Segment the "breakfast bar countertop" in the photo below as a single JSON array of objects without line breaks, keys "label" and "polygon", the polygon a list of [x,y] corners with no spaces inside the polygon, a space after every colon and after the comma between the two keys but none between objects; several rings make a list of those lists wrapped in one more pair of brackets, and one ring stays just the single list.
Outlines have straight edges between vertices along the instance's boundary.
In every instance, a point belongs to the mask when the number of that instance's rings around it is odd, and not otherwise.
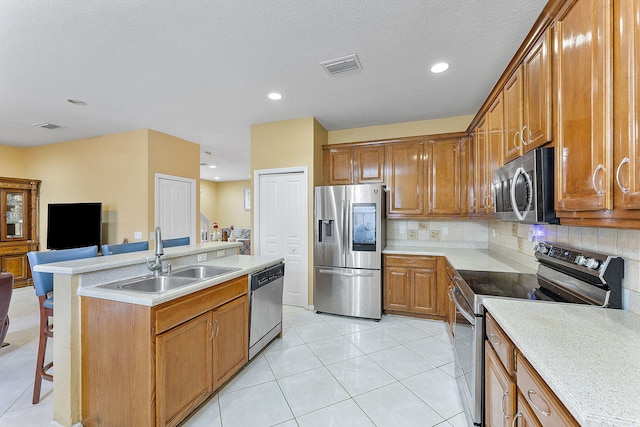
[{"label": "breakfast bar countertop", "polygon": [[535,274],[536,270],[514,261],[502,255],[487,249],[455,248],[446,247],[440,248],[433,247],[405,246],[388,245],[382,252],[386,255],[411,255],[434,256],[442,256],[446,257],[449,263],[457,270],[495,271],[506,272],[528,273]]},{"label": "breakfast bar countertop", "polygon": [[640,315],[627,311],[583,305],[507,299],[485,298],[482,303],[528,361],[582,426],[636,426],[640,425],[640,321]]}]

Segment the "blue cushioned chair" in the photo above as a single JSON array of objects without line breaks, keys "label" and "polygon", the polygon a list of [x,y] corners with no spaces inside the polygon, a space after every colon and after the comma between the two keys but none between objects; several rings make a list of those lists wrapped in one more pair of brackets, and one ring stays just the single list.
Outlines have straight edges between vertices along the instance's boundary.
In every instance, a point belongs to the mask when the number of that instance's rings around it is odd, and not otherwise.
[{"label": "blue cushioned chair", "polygon": [[42,380],[53,381],[53,375],[46,372],[53,367],[53,361],[45,365],[44,360],[46,350],[47,338],[53,338],[53,323],[50,322],[50,317],[53,317],[53,274],[33,271],[34,267],[38,265],[71,260],[95,257],[97,256],[98,246],[87,247],[52,251],[34,252],[28,252],[27,255],[32,273],[35,291],[39,299],[40,317],[40,334],[32,404],[38,403],[40,399],[41,384]]},{"label": "blue cushioned chair", "polygon": [[162,243],[164,248],[173,247],[177,246],[190,245],[190,237],[185,237],[177,238],[162,240]]},{"label": "blue cushioned chair", "polygon": [[143,242],[139,242],[120,244],[106,244],[102,245],[102,252],[103,256],[126,253],[142,251],[149,251],[149,244],[148,240]]}]

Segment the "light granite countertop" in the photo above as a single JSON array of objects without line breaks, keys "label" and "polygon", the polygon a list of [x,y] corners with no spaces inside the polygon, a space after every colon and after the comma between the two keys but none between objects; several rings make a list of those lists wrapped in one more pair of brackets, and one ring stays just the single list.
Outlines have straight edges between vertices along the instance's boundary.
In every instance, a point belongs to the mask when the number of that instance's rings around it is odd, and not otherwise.
[{"label": "light granite countertop", "polygon": [[[34,267],[35,271],[47,272],[57,275],[76,275],[80,276],[77,292],[79,296],[92,297],[148,306],[154,306],[242,276],[256,272],[283,261],[282,257],[267,256],[237,255],[237,248],[242,244],[235,242],[214,242],[167,248],[164,249],[163,262],[171,263],[174,270],[191,265],[205,265],[236,268],[237,270],[210,279],[198,281],[188,285],[159,293],[150,293],[101,287],[101,285],[116,281],[150,275],[145,263],[145,258],[154,259],[154,250],[90,258],[39,265]],[[206,260],[197,261],[200,254],[207,254]],[[233,255],[228,255],[227,249],[233,251]]]},{"label": "light granite countertop", "polygon": [[531,364],[581,425],[585,427],[598,426],[640,426],[640,315],[627,311],[580,305],[509,299],[485,298],[483,304]]},{"label": "light granite countertop", "polygon": [[406,246],[400,246],[388,245],[382,252],[386,255],[412,255],[435,256],[444,256],[456,270],[469,270],[510,272],[527,273],[535,274],[536,270],[530,268],[505,257],[497,253],[484,249],[454,248],[437,248]]}]

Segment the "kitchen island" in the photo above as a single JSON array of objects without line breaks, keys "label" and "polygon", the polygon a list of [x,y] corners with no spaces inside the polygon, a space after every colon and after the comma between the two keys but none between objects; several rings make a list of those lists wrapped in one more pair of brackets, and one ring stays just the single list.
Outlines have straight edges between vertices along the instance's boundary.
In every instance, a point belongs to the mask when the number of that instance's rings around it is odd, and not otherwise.
[{"label": "kitchen island", "polygon": [[491,298],[482,300],[486,309],[496,321],[521,353],[580,425],[584,427],[599,426],[640,426],[640,399],[638,395],[640,384],[640,316],[632,312],[575,304],[550,303],[535,301]]},{"label": "kitchen island", "polygon": [[81,344],[83,336],[81,298],[117,302],[132,306],[151,308],[201,292],[220,284],[232,281],[280,262],[281,258],[237,255],[240,243],[205,243],[166,249],[162,261],[171,263],[173,269],[194,265],[210,265],[239,268],[236,271],[180,288],[158,294],[146,294],[130,291],[100,288],[103,284],[149,274],[145,261],[146,257],[153,258],[153,251],[132,253],[57,263],[38,265],[35,270],[54,274],[54,308],[55,338],[53,342],[53,356],[55,365],[54,386],[54,425],[71,426],[83,421],[82,404],[83,357]]}]

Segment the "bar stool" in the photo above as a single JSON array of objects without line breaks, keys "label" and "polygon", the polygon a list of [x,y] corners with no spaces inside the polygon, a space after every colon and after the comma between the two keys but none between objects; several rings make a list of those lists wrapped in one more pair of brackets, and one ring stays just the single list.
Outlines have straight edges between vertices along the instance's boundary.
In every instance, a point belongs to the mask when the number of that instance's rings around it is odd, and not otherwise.
[{"label": "bar stool", "polygon": [[40,399],[41,384],[42,380],[53,381],[53,375],[47,372],[53,367],[53,360],[45,365],[44,360],[46,351],[47,339],[53,337],[53,323],[49,320],[54,316],[53,307],[54,300],[53,295],[53,274],[33,271],[35,266],[42,264],[86,258],[97,257],[98,246],[87,247],[43,252],[28,252],[27,255],[32,273],[35,291],[39,299],[40,317],[40,327],[39,342],[32,403],[37,404]]}]

